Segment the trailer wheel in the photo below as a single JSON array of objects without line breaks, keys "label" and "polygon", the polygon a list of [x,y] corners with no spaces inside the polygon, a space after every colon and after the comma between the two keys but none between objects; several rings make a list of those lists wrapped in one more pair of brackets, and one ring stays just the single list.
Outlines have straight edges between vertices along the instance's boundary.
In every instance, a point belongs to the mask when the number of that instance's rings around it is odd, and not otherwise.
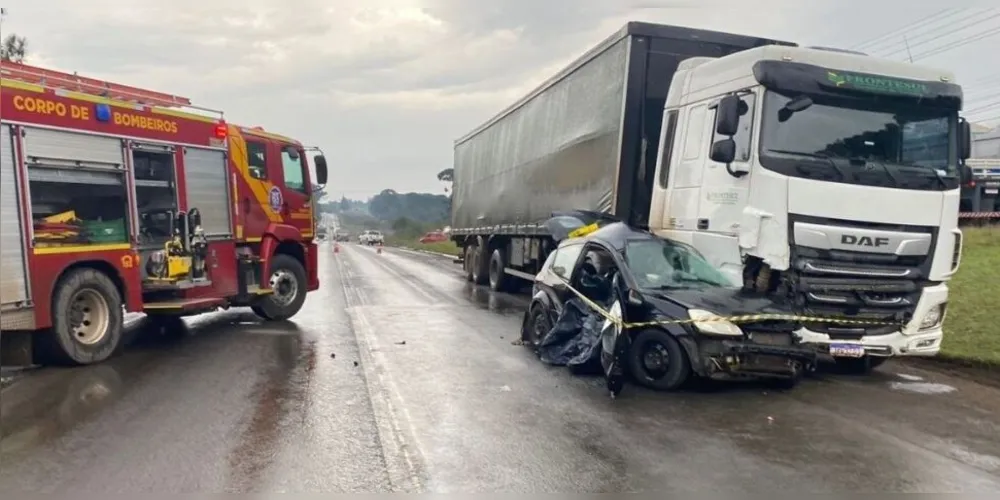
[{"label": "trailer wheel", "polygon": [[474,276],[473,272],[476,255],[476,246],[471,244],[464,247],[463,269],[464,269],[467,281],[472,282],[474,281]]},{"label": "trailer wheel", "polygon": [[56,284],[52,305],[52,329],[38,335],[39,353],[44,363],[62,365],[83,365],[99,363],[111,357],[121,347],[123,335],[123,301],[117,287],[107,275],[94,269],[82,268],[70,272]]},{"label": "trailer wheel", "polygon": [[284,254],[278,254],[272,258],[270,266],[271,271],[270,284],[273,293],[267,295],[252,307],[253,312],[264,319],[274,321],[286,320],[295,315],[303,306],[307,291],[307,277],[302,264],[292,257]]},{"label": "trailer wheel", "polygon": [[658,329],[648,329],[641,332],[633,341],[628,354],[628,367],[636,382],[648,388],[663,391],[669,391],[678,389],[687,381],[692,372],[690,362],[685,351],[679,342],[670,334]]},{"label": "trailer wheel", "polygon": [[489,285],[491,290],[499,292],[506,291],[509,287],[510,280],[504,270],[507,265],[506,256],[504,250],[497,247],[492,254],[489,263]]},{"label": "trailer wheel", "polygon": [[477,245],[473,262],[473,282],[478,285],[485,285],[489,283],[489,266],[490,260],[488,257],[488,248]]}]

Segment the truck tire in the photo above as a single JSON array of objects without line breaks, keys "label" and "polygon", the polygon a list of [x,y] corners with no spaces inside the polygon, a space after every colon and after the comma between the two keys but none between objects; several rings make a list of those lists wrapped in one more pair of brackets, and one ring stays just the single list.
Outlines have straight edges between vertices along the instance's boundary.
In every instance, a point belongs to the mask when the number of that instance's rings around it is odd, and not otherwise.
[{"label": "truck tire", "polygon": [[43,364],[68,365],[85,365],[103,362],[115,354],[123,344],[123,300],[114,282],[105,273],[89,268],[81,268],[70,272],[59,280],[55,287],[52,304],[52,328],[38,335],[38,350]]},{"label": "truck tire", "polygon": [[473,282],[478,285],[485,285],[489,283],[489,265],[488,248],[477,245],[473,262]]},{"label": "truck tire", "polygon": [[661,391],[671,391],[680,388],[689,378],[692,372],[691,366],[686,352],[679,342],[667,332],[657,329],[648,329],[643,331],[634,339],[627,355],[628,369],[636,382],[648,388]]},{"label": "truck tire", "polygon": [[476,255],[476,246],[470,244],[464,248],[463,268],[468,282],[474,282],[474,274],[473,272]]},{"label": "truck tire", "polygon": [[270,265],[271,274],[270,283],[273,293],[267,295],[252,307],[253,312],[264,319],[272,321],[286,320],[295,315],[303,306],[307,291],[307,276],[301,263],[293,257],[279,253],[272,258]]},{"label": "truck tire", "polygon": [[510,279],[504,270],[507,266],[506,256],[503,249],[497,247],[493,252],[490,258],[488,272],[489,282],[489,286],[492,291],[501,292],[507,291],[510,283]]}]

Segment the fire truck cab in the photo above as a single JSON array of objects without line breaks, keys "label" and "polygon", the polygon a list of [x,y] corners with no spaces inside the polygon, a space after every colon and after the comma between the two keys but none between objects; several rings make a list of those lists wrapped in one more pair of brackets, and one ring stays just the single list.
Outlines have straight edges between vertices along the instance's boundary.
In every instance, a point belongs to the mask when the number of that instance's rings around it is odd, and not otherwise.
[{"label": "fire truck cab", "polygon": [[24,363],[27,358],[43,364],[90,364],[106,360],[122,347],[124,312],[143,312],[170,330],[179,330],[176,318],[236,306],[248,306],[265,320],[285,320],[300,311],[307,292],[319,288],[312,199],[326,181],[327,167],[323,154],[314,156],[314,177],[301,142],[256,128],[227,124],[220,113],[193,107],[185,98],[23,65],[1,63],[0,122],[0,325],[3,356],[7,362]]}]

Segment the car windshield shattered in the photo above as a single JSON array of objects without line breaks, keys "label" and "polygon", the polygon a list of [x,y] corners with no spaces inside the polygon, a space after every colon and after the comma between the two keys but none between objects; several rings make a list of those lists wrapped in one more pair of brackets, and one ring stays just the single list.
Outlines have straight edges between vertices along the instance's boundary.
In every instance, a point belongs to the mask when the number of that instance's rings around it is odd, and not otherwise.
[{"label": "car windshield shattered", "polygon": [[657,289],[712,287],[735,288],[736,284],[692,248],[678,243],[657,239],[632,240],[626,243],[625,259],[640,288]]}]

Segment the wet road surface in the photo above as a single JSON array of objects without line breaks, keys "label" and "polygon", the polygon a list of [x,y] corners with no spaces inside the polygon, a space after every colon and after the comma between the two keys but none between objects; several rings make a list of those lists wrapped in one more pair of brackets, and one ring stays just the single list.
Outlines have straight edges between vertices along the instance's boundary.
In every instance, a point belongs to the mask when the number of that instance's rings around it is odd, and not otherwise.
[{"label": "wet road surface", "polygon": [[0,491],[56,492],[215,491],[303,492],[472,491],[549,492],[1000,491],[1000,390],[905,365],[889,364],[868,378],[821,375],[784,394],[748,383],[664,395],[629,386],[616,402],[607,398],[601,379],[571,376],[565,369],[542,366],[525,348],[514,346],[526,298],[492,294],[463,282],[459,266],[441,258],[400,250],[376,251],[345,244],[336,256],[327,245],[321,259],[323,286],[290,323],[262,323],[243,309],[188,319],[188,335],[178,341],[143,332],[143,320],[133,327],[138,340],[125,354],[99,367],[28,372],[0,393]]}]

